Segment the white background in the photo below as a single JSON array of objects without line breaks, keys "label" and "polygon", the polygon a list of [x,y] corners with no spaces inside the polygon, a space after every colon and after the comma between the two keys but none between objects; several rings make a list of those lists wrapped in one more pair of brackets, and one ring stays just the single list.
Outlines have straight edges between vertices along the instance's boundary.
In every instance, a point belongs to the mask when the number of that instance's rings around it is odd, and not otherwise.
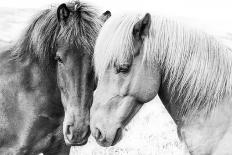
[{"label": "white background", "polygon": [[[186,18],[194,24],[198,24],[205,28],[205,29],[213,31],[217,33],[226,32],[230,32],[232,29],[232,0],[85,0],[85,1],[98,7],[101,11],[110,10],[114,14],[127,11],[128,12],[150,12],[152,13],[172,16]],[[52,4],[61,3],[66,0],[0,0],[0,7],[17,8],[43,8],[48,6]]]},{"label": "white background", "polygon": [[[86,0],[86,2],[89,2],[103,8],[111,10],[113,12],[119,12],[127,10],[132,11],[144,11],[168,13],[175,15],[194,17],[212,19],[220,19],[224,20],[230,17],[231,19],[232,11],[231,0]],[[0,0],[0,7],[23,8],[42,8],[53,3],[60,3],[65,1],[63,0]]]}]

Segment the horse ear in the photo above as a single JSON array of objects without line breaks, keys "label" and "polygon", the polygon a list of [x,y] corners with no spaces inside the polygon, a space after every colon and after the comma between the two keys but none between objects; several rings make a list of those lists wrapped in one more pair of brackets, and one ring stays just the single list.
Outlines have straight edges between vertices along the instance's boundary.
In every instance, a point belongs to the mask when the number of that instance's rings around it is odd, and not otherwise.
[{"label": "horse ear", "polygon": [[133,31],[133,35],[136,40],[140,40],[146,38],[144,37],[148,36],[150,28],[151,22],[151,15],[148,13],[146,13],[146,15],[134,25]]},{"label": "horse ear", "polygon": [[66,21],[68,18],[70,14],[70,12],[66,5],[66,3],[65,5],[64,3],[60,5],[57,10],[57,17],[59,22],[64,21]]},{"label": "horse ear", "polygon": [[107,10],[107,11],[103,13],[100,17],[100,18],[104,23],[107,19],[108,20],[109,17],[111,17],[111,12]]}]

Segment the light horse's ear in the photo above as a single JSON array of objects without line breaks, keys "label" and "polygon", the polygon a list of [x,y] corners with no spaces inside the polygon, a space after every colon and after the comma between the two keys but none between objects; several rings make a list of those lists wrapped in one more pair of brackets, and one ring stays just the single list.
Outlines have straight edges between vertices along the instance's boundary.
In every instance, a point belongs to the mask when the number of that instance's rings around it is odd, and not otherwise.
[{"label": "light horse's ear", "polygon": [[107,11],[103,13],[100,17],[100,18],[103,22],[107,21],[110,16],[111,18],[111,12],[107,10]]},{"label": "light horse's ear", "polygon": [[64,22],[68,19],[68,18],[70,14],[70,11],[66,5],[66,3],[65,5],[64,3],[60,5],[57,10],[57,17],[59,22],[65,21]]},{"label": "light horse's ear", "polygon": [[147,36],[148,36],[150,28],[151,22],[151,15],[148,13],[146,13],[146,15],[134,25],[133,32],[132,32],[134,37],[137,41],[142,40]]}]

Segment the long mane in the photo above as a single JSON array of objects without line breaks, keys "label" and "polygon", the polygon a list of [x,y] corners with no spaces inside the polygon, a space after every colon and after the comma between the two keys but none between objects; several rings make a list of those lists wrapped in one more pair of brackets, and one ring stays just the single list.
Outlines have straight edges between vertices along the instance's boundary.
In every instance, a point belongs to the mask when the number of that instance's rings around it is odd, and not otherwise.
[{"label": "long mane", "polygon": [[[64,26],[58,21],[57,16],[57,7],[53,7],[49,9],[42,11],[34,19],[18,41],[15,45],[12,51],[12,58],[18,60],[22,61],[26,59],[29,59],[33,61],[37,61],[45,67],[49,64],[54,55],[57,50],[57,41],[61,40],[69,46],[71,44],[75,44],[75,46],[83,48],[92,55],[95,42],[98,32],[101,27],[102,22],[98,19],[98,15],[96,10],[92,7],[84,3],[80,3],[79,1],[74,1],[66,4],[71,12],[70,16]],[[74,6],[78,3],[80,9],[76,11]]]},{"label": "long mane", "polygon": [[[152,69],[154,63],[160,64],[162,72],[162,83],[167,82],[172,98],[172,104],[175,104],[181,97],[182,105],[180,112],[182,114],[190,113],[193,114],[200,110],[206,115],[229,95],[231,95],[232,75],[232,56],[231,49],[225,45],[221,43],[214,37],[198,30],[184,25],[176,21],[171,20],[165,17],[153,16],[149,36],[144,40],[143,47],[143,63],[145,63]],[[144,16],[138,15],[126,15],[119,17],[112,17],[105,23],[99,35],[96,43],[94,56],[96,72],[98,76],[102,75],[108,67],[116,62],[122,62],[133,56],[134,50],[132,31],[134,25]]]}]

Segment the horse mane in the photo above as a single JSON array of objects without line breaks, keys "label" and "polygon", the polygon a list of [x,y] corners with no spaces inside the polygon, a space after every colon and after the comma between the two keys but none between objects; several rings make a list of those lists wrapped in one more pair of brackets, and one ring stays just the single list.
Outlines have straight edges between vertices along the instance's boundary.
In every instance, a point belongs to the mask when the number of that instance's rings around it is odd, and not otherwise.
[{"label": "horse mane", "polygon": [[[57,41],[61,41],[67,45],[67,46],[74,45],[77,47],[80,47],[90,54],[92,54],[98,32],[101,27],[102,23],[98,18],[97,11],[93,7],[78,1],[74,1],[66,4],[69,9],[71,13],[67,21],[63,24],[58,21],[57,16],[57,7],[53,7],[49,9],[42,11],[36,16],[32,22],[15,45],[12,51],[12,59],[22,61],[29,59],[33,61],[38,61],[42,66],[47,67],[48,64],[51,63],[51,59],[53,59],[58,47],[57,46]],[[75,7],[78,2],[79,8],[77,11]]]},{"label": "horse mane", "polygon": [[[201,111],[201,114],[206,116],[221,102],[229,95],[231,95],[232,75],[232,58],[231,49],[221,43],[214,37],[198,30],[187,26],[179,22],[164,17],[156,16],[152,16],[152,22],[149,34],[144,40],[142,48],[143,52],[143,63],[146,63],[148,67],[152,68],[157,62],[161,67],[162,83],[167,82],[168,84],[168,89],[171,93],[171,104],[175,104],[181,100],[181,108],[179,112],[182,116],[186,114],[194,115]],[[104,25],[99,35],[96,43],[94,56],[96,72],[97,76],[101,76],[109,66],[115,63],[123,63],[132,57],[134,52],[133,38],[132,34],[133,26],[144,16],[138,15],[124,15],[120,17],[111,17]],[[98,44],[99,41],[102,44]]]}]

